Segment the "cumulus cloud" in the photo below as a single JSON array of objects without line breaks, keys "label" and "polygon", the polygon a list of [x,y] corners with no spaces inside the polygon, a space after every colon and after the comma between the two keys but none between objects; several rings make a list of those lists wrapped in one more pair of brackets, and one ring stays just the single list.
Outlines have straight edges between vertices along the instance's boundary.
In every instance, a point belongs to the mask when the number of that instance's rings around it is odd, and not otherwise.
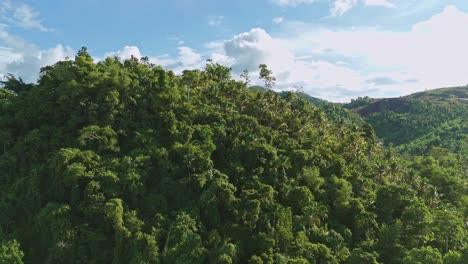
[{"label": "cumulus cloud", "polygon": [[10,24],[13,24],[19,27],[26,29],[37,29],[41,31],[51,31],[51,29],[45,27],[39,17],[39,13],[33,10],[30,6],[26,4],[8,0],[4,0],[4,1],[0,3],[0,18]]},{"label": "cumulus cloud", "polygon": [[0,77],[2,78],[7,74],[12,74],[29,82],[35,82],[38,76],[40,68],[58,62],[74,55],[74,51],[69,47],[65,47],[59,44],[49,49],[42,49],[33,44],[28,42],[23,39],[11,34],[8,25],[20,27],[26,29],[37,29],[41,31],[48,31],[52,30],[44,26],[39,18],[39,14],[26,4],[20,3],[13,1],[5,0],[0,3],[0,20],[8,24],[0,24]]},{"label": "cumulus cloud", "polygon": [[377,97],[403,95],[427,89],[468,84],[468,77],[466,70],[468,39],[468,14],[449,4],[443,11],[424,21],[414,24],[409,31],[394,31],[371,28],[356,28],[345,30],[332,30],[294,22],[285,21],[281,32],[271,35],[264,30],[258,28],[242,33],[227,40],[210,43],[207,47],[212,49],[238,73],[246,68],[255,74],[260,63],[267,64],[277,78],[277,89],[287,89],[301,85],[306,93],[336,101],[342,101],[365,94]]},{"label": "cumulus cloud", "polygon": [[189,47],[179,47],[178,60],[178,61],[182,67],[189,68],[197,68],[202,61],[202,59],[201,55]]},{"label": "cumulus cloud", "polygon": [[236,70],[248,69],[249,71],[256,70],[260,63],[264,63],[278,71],[286,63],[291,62],[294,56],[288,49],[276,41],[264,30],[259,28],[255,28],[248,32],[242,33],[229,40],[225,41],[223,45],[224,51],[227,56],[236,59],[233,68]]},{"label": "cumulus cloud", "polygon": [[23,51],[18,59],[6,64],[5,68],[5,72],[14,74],[16,76],[23,78],[25,81],[32,82],[36,81],[40,68],[47,65],[51,65],[55,63],[66,59],[72,57],[75,53],[73,49],[69,47],[65,47],[59,44],[54,47],[49,49],[36,51]]},{"label": "cumulus cloud", "polygon": [[[449,5],[440,13],[424,21],[414,24],[410,30],[404,31],[395,31],[372,29],[367,28],[343,30],[311,29],[310,25],[301,25],[296,23],[285,30],[289,33],[280,41],[295,53],[314,54],[322,56],[345,58],[345,61],[357,61],[359,65],[350,65],[354,68],[376,73],[396,81],[392,84],[386,83],[384,89],[394,91],[400,94],[406,94],[424,89],[461,85],[468,83],[468,76],[465,69],[468,56],[466,49],[468,45],[468,14],[461,11],[454,6]],[[383,91],[379,87],[383,83],[369,78],[367,85],[373,85]],[[293,27],[297,30],[294,34]]]},{"label": "cumulus cloud", "polygon": [[201,69],[205,64],[201,54],[189,47],[183,46],[178,48],[178,52],[176,57],[168,55],[164,55],[155,57],[153,56],[149,57],[150,61],[156,65],[158,65],[170,70],[173,70],[176,74],[180,74],[184,70]]},{"label": "cumulus cloud", "polygon": [[23,78],[25,81],[32,82],[36,81],[40,68],[49,65],[53,64],[68,57],[72,57],[75,53],[73,49],[59,44],[52,48],[48,49],[42,49],[24,40],[9,33],[6,26],[0,26],[0,44],[4,46],[0,48],[0,75],[4,76],[8,73],[14,74],[16,76]]},{"label": "cumulus cloud", "polygon": [[138,47],[136,46],[123,46],[125,47],[121,50],[112,52],[105,53],[104,56],[105,58],[110,57],[117,57],[123,60],[126,60],[131,58],[132,57],[136,57],[134,58],[140,59],[142,56]]},{"label": "cumulus cloud", "polygon": [[[263,29],[259,28],[255,28],[247,32],[241,33],[226,41],[212,43],[208,46],[216,49],[216,54],[221,54],[224,60],[228,61],[236,75],[245,69],[249,70],[252,74],[253,81],[258,83],[258,64],[266,64],[272,70],[277,80],[276,90],[290,90],[296,87],[303,87],[305,92],[316,96],[324,97],[336,101],[341,101],[351,98],[353,89],[360,89],[366,85],[366,77],[345,66],[322,60],[315,59],[309,56],[296,56],[284,43],[279,40],[274,38]],[[348,94],[344,97],[343,93]]]},{"label": "cumulus cloud", "polygon": [[[150,62],[156,65],[161,66],[168,69],[173,70],[178,73],[185,69],[197,69],[202,67],[203,60],[201,55],[189,47],[182,46],[184,47],[178,47],[178,57],[173,57],[168,54],[156,56],[148,56]],[[131,58],[132,56],[139,59],[143,56],[140,50],[137,46],[124,46],[121,50],[104,53],[104,58],[111,57],[117,57],[122,60],[126,60]]]},{"label": "cumulus cloud", "polygon": [[223,65],[227,67],[233,67],[231,66],[235,63],[235,59],[226,55],[222,53],[212,53],[210,59],[211,59],[213,63],[217,63]]},{"label": "cumulus cloud", "polygon": [[6,74],[6,66],[11,63],[20,59],[21,57],[21,55],[17,53],[16,53],[10,48],[0,47],[0,79],[1,81]]}]

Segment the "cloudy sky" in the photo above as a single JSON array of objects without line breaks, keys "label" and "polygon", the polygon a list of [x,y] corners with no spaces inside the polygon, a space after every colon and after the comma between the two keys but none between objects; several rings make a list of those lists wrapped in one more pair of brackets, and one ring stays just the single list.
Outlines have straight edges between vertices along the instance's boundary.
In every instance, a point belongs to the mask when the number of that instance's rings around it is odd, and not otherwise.
[{"label": "cloudy sky", "polygon": [[24,1],[0,0],[0,77],[9,72],[33,83],[36,79],[40,68],[72,56],[84,45],[97,61],[109,56],[118,56],[124,59],[133,56],[147,56],[154,63],[179,73],[183,69],[202,68],[207,58],[232,68],[234,77],[247,68],[254,76],[260,63],[265,63],[272,69],[277,79],[276,90],[300,88],[310,95],[333,101],[346,101],[359,96],[390,97],[403,95],[427,89],[468,84],[468,0],[237,0],[233,1],[207,0],[82,0],[52,1],[36,0]]}]

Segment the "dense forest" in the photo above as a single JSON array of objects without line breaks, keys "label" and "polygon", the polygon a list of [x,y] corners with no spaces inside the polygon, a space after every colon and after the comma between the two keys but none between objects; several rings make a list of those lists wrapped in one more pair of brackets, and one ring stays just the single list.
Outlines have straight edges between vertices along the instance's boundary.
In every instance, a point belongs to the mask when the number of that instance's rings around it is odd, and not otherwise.
[{"label": "dense forest", "polygon": [[[277,93],[271,90],[275,78],[265,65],[260,67],[266,89],[248,89],[248,81],[234,81],[229,68],[209,62],[203,70],[187,70],[178,75],[152,64],[148,60],[108,58],[96,63],[83,47],[73,59],[42,68],[38,82],[31,85],[11,75],[2,84],[0,90],[0,257],[0,263],[288,263],[433,263],[468,264],[467,233],[468,205],[468,181],[466,157],[467,117],[465,100],[452,107],[446,104],[423,105],[410,103],[404,113],[388,111],[364,115],[364,120],[341,106],[309,102],[308,98],[295,93]],[[369,100],[356,106],[367,107],[375,101]]]},{"label": "dense forest", "polygon": [[355,99],[350,103],[344,105],[345,108],[353,110],[364,118],[366,122],[372,125],[378,137],[383,139],[386,145],[393,145],[402,152],[414,155],[425,155],[429,153],[432,147],[441,147],[466,157],[468,156],[468,85],[467,87],[445,88],[422,92],[399,98],[375,99],[367,97]]}]

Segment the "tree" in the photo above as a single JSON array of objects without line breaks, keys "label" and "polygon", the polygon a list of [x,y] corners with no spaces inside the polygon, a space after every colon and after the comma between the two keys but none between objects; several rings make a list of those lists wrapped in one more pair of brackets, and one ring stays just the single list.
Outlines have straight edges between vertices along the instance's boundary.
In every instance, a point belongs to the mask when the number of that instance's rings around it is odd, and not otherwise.
[{"label": "tree", "polygon": [[264,64],[260,64],[259,66],[260,72],[260,79],[262,79],[264,81],[265,87],[267,90],[271,90],[275,84],[276,79],[273,75],[273,72],[267,68],[268,67]]},{"label": "tree", "polygon": [[166,263],[204,263],[206,256],[206,249],[203,247],[201,237],[196,233],[197,231],[196,223],[186,212],[178,215],[174,223],[169,230],[167,240],[163,252],[163,258]]},{"label": "tree", "polygon": [[0,263],[17,264],[22,264],[23,262],[24,253],[22,252],[20,248],[20,244],[15,240],[2,240],[0,243]]},{"label": "tree", "polygon": [[406,250],[400,243],[401,231],[401,225],[400,221],[390,225],[385,224],[382,226],[380,236],[375,246],[376,250],[379,255],[378,260],[384,263],[401,263],[401,264],[405,263],[403,260]]},{"label": "tree", "polygon": [[414,248],[409,251],[403,261],[407,264],[442,264],[442,256],[438,250],[430,247],[424,247],[420,248]]},{"label": "tree", "polygon": [[83,128],[80,133],[79,141],[81,145],[88,147],[99,152],[104,150],[119,151],[120,149],[118,145],[117,137],[117,133],[109,126],[101,127],[94,125]]},{"label": "tree", "polygon": [[244,69],[240,76],[241,78],[242,79],[243,79],[246,86],[249,86],[250,82],[251,82],[249,74],[249,71],[246,69]]},{"label": "tree", "polygon": [[353,249],[350,256],[346,261],[347,264],[376,264],[380,263],[377,260],[378,254],[375,252],[370,253],[364,251],[360,248],[356,248],[354,249]]},{"label": "tree", "polygon": [[446,253],[450,250],[458,250],[462,243],[465,233],[463,221],[453,209],[449,208],[441,208],[436,210],[434,216],[433,228],[437,243],[436,243],[440,251]]}]

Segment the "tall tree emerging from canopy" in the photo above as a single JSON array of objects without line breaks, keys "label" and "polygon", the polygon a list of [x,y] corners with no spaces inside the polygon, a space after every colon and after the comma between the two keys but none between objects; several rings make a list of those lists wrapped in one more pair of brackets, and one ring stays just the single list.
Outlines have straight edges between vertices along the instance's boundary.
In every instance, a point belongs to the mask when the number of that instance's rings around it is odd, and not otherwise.
[{"label": "tall tree emerging from canopy", "polygon": [[260,72],[259,76],[264,82],[265,87],[267,90],[271,90],[275,84],[276,80],[277,79],[273,76],[273,72],[272,71],[268,69],[267,65],[263,64],[260,64],[259,66]]},{"label": "tall tree emerging from canopy", "polygon": [[250,75],[249,76],[249,71],[246,69],[245,68],[241,74],[240,73],[240,78],[243,80],[247,87],[248,86],[249,86],[251,82]]}]

